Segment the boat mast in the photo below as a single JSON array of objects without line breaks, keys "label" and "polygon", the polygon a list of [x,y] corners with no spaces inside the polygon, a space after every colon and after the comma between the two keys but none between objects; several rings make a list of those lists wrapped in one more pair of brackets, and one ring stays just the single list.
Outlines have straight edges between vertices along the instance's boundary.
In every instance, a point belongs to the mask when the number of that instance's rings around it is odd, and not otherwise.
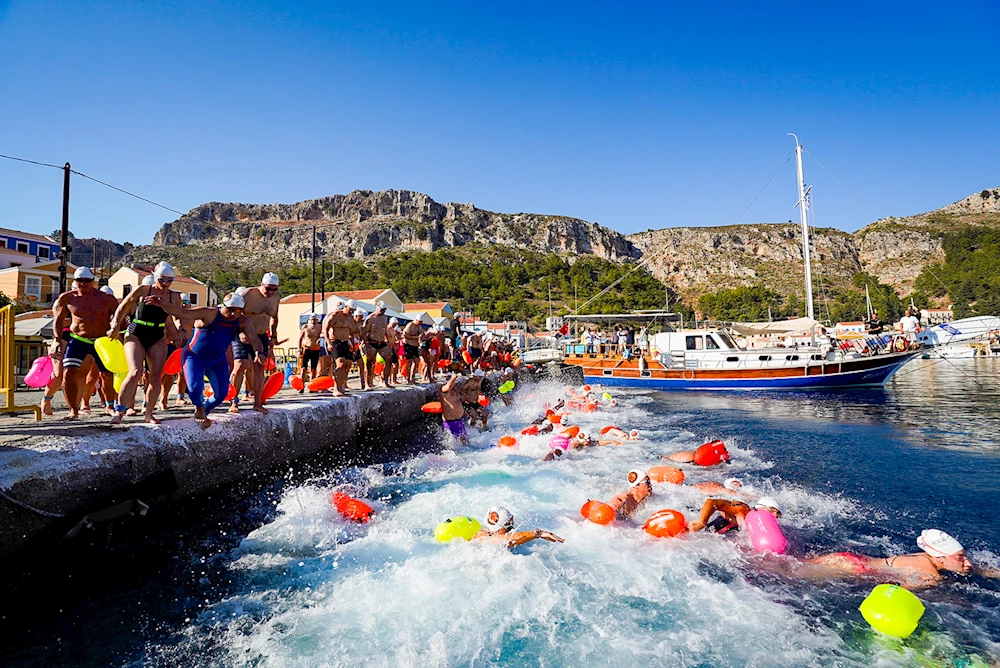
[{"label": "boat mast", "polygon": [[794,133],[788,133],[796,141],[796,156],[797,180],[799,195],[799,199],[796,205],[799,209],[803,240],[803,250],[807,315],[810,319],[814,319],[814,313],[811,274],[809,232],[807,218],[807,198],[809,190],[805,187],[802,162],[802,146]]},{"label": "boat mast", "polygon": [[869,321],[871,321],[873,314],[873,308],[870,297],[869,288],[868,284],[866,284],[866,309]]}]

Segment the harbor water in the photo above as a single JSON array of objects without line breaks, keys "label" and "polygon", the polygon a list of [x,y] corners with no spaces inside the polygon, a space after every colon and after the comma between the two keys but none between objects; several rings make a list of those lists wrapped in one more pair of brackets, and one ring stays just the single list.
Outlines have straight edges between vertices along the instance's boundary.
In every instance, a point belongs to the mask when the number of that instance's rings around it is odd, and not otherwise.
[{"label": "harbor water", "polygon": [[[875,583],[868,581],[807,581],[788,574],[781,561],[838,551],[884,556],[917,551],[914,538],[925,528],[942,528],[961,540],[975,563],[1000,568],[1000,537],[994,512],[1000,500],[1000,359],[913,360],[884,389],[821,393],[672,393],[616,391],[619,407],[574,419],[588,433],[610,424],[640,431],[640,441],[571,452],[560,461],[544,462],[545,438],[523,439],[519,449],[493,448],[500,436],[517,432],[565,391],[555,384],[522,387],[511,410],[497,407],[490,433],[473,432],[470,446],[444,448],[436,425],[388,458],[360,467],[297,471],[266,489],[189,509],[153,538],[61,564],[56,556],[18,587],[3,606],[1,649],[7,666],[437,666],[464,665],[618,666],[651,665],[718,666],[993,666],[1000,658],[1000,582],[976,576],[947,578],[942,586],[917,592],[927,609],[914,636],[902,641],[873,632],[856,609]],[[743,541],[709,534],[657,540],[641,530],[642,521],[656,509],[673,508],[693,519],[706,496],[688,486],[658,485],[632,521],[600,526],[583,521],[578,510],[588,498],[606,499],[627,488],[626,471],[655,465],[659,454],[691,448],[716,437],[725,440],[734,461],[722,469],[687,470],[689,483],[739,476],[752,494],[773,496],[781,504],[790,557],[759,557]],[[434,525],[453,515],[483,516],[496,503],[513,511],[518,529],[545,528],[566,539],[563,545],[539,540],[509,552],[487,544],[435,542]],[[377,517],[363,526],[342,521],[327,499],[336,488],[371,501]]]}]

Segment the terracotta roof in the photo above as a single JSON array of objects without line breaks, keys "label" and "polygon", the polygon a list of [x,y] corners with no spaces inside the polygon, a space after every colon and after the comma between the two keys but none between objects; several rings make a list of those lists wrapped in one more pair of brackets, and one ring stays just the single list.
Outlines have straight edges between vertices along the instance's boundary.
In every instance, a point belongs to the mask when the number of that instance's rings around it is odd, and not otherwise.
[{"label": "terracotta roof", "polygon": [[441,309],[448,305],[448,302],[433,302],[429,303],[404,303],[404,311],[435,309]]},{"label": "terracotta roof", "polygon": [[852,321],[850,322],[839,322],[838,321],[837,326],[859,326],[864,325],[864,323],[860,321]]},{"label": "terracotta roof", "polygon": [[930,308],[928,309],[924,309],[925,311],[930,312],[950,312],[953,310],[950,308]]},{"label": "terracotta roof", "polygon": [[[200,280],[184,275],[175,269],[174,283],[184,283],[196,285],[205,285]],[[137,273],[140,277],[144,278],[145,276],[152,275],[154,267],[143,267],[133,266],[129,268]]]},{"label": "terracotta roof", "polygon": [[3,246],[0,246],[0,253],[8,255],[12,255],[21,256],[34,259],[36,256],[29,253],[26,253],[12,249],[7,248]]},{"label": "terracotta roof", "polygon": [[339,291],[332,293],[339,297],[358,300],[369,300],[377,297],[388,289],[373,289],[371,290],[345,291]]},{"label": "terracotta roof", "polygon": [[[311,303],[313,298],[312,293],[295,293],[297,294],[292,294],[285,297],[280,300],[280,304],[292,304]],[[317,294],[315,298],[317,304],[322,302],[323,299],[321,294]]]},{"label": "terracotta roof", "polygon": [[0,227],[0,235],[19,237],[23,239],[32,240],[54,245],[59,245],[56,241],[47,236],[30,233]]}]

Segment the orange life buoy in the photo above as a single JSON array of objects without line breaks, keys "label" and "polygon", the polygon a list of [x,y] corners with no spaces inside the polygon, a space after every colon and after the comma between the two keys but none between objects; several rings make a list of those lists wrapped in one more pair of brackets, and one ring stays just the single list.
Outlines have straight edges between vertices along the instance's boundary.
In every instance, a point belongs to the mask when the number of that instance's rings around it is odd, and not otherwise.
[{"label": "orange life buoy", "polygon": [[669,509],[664,509],[655,512],[648,519],[644,526],[644,530],[651,535],[662,538],[673,537],[678,535],[686,530],[686,521],[682,513]]}]

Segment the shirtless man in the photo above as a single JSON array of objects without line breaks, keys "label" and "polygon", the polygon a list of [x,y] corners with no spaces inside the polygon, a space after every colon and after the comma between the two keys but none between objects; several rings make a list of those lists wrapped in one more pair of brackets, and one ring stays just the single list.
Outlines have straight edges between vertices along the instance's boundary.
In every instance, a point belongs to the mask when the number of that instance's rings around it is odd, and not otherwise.
[{"label": "shirtless man", "polygon": [[[242,332],[232,345],[234,364],[231,382],[237,389],[242,387],[245,374],[251,373],[254,398],[253,410],[265,414],[269,411],[263,407],[262,396],[265,366],[271,351],[271,344],[277,338],[278,324],[278,307],[280,300],[278,289],[279,278],[276,274],[268,272],[263,275],[260,286],[249,290],[242,295],[246,305],[242,315],[250,320],[263,348],[263,361],[253,361],[254,351],[246,334]],[[229,409],[230,413],[239,413],[239,393],[237,392]]]},{"label": "shirtless man", "polygon": [[484,372],[480,369],[476,369],[472,376],[463,385],[461,391],[461,401],[468,415],[469,422],[470,426],[476,426],[478,422],[480,431],[487,431],[489,414],[487,409],[479,403],[479,397],[482,392],[482,380],[484,376]]},{"label": "shirtless man", "polygon": [[415,384],[415,380],[420,354],[420,346],[423,335],[423,331],[419,321],[414,320],[407,323],[402,331],[402,335],[404,342],[404,356],[407,362],[408,367],[406,373],[406,382],[411,385]]},{"label": "shirtless man", "polygon": [[617,515],[623,518],[628,518],[636,511],[641,503],[652,494],[652,484],[647,473],[642,470],[637,469],[629,471],[627,478],[630,485],[629,490],[621,493],[609,500],[608,505],[615,509]]},{"label": "shirtless man", "polygon": [[54,307],[55,313],[53,332],[62,332],[67,318],[71,318],[69,341],[59,339],[58,353],[62,355],[62,364],[65,372],[64,389],[69,410],[68,419],[78,419],[87,376],[80,368],[88,357],[92,358],[101,374],[103,387],[113,393],[113,376],[100,361],[94,347],[94,340],[107,334],[118,303],[115,298],[98,290],[94,284],[95,276],[88,267],[79,267],[73,275],[78,287],[59,296]]},{"label": "shirtless man", "polygon": [[[707,529],[713,532],[721,534],[736,531],[743,527],[746,515],[751,511],[751,506],[743,502],[726,499],[707,499],[703,506],[698,520],[692,521],[688,527],[690,531],[695,532]],[[764,496],[755,503],[754,508],[766,510],[779,519],[782,515],[780,507],[773,498]],[[712,521],[712,516],[718,511],[719,516]]]},{"label": "shirtless man", "polygon": [[364,390],[371,387],[371,375],[367,366],[367,358],[364,352],[364,345],[361,333],[364,325],[364,321],[369,314],[361,308],[356,308],[352,315],[356,326],[356,331],[351,340],[352,352],[352,362],[357,364],[361,390]]},{"label": "shirtless man", "polygon": [[473,333],[468,338],[468,348],[472,361],[472,368],[476,369],[479,368],[479,364],[482,357],[482,347],[483,347],[481,334]]},{"label": "shirtless man", "polygon": [[401,338],[401,331],[398,326],[398,319],[394,317],[390,318],[388,326],[385,331],[388,345],[387,349],[388,357],[384,357],[387,377],[390,382],[386,385],[391,388],[398,382],[399,360],[399,356],[397,350],[399,342]]},{"label": "shirtless man", "polygon": [[322,336],[322,328],[319,317],[313,314],[306,323],[302,325],[298,345],[300,351],[300,362],[301,368],[300,377],[303,382],[303,389],[298,391],[301,395],[305,390],[305,386],[311,378],[316,377],[320,360],[320,340]]},{"label": "shirtless man", "polygon": [[432,327],[421,337],[420,350],[420,358],[424,365],[424,377],[426,382],[430,383],[434,383],[434,367],[436,362],[435,349],[439,351],[439,343],[437,343],[437,329]]},{"label": "shirtless man", "polygon": [[323,323],[323,331],[328,345],[333,347],[329,350],[335,359],[335,386],[332,392],[334,396],[347,396],[347,378],[353,362],[353,351],[351,347],[351,341],[356,335],[360,335],[360,330],[352,315],[356,305],[355,300],[349,300],[346,304],[341,302],[336,309],[326,316]]},{"label": "shirtless man", "polygon": [[548,531],[537,529],[533,531],[513,532],[514,520],[512,513],[502,506],[495,506],[488,512],[483,529],[476,534],[472,540],[497,544],[510,549],[537,539],[542,539],[552,542],[563,543],[564,539]]},{"label": "shirtless man", "polygon": [[459,387],[459,375],[453,373],[447,382],[445,382],[439,390],[439,398],[442,405],[442,418],[445,431],[464,445],[468,443],[468,439],[464,419],[464,409],[462,405]]},{"label": "shirtless man", "polygon": [[1000,569],[978,566],[971,563],[962,545],[954,538],[945,532],[937,529],[927,529],[922,532],[915,542],[922,552],[885,558],[875,558],[848,552],[842,552],[820,556],[804,562],[792,571],[797,575],[809,577],[844,577],[867,576],[886,581],[897,582],[909,589],[924,588],[941,584],[945,579],[946,573],[951,572],[965,576],[971,573],[985,577],[1000,578]]},{"label": "shirtless man", "polygon": [[365,320],[361,330],[361,336],[363,343],[363,349],[367,358],[366,371],[370,387],[374,385],[376,357],[381,356],[383,360],[382,380],[386,388],[392,387],[390,381],[391,361],[389,352],[390,348],[389,336],[386,331],[389,325],[389,319],[386,315],[387,306],[384,301],[378,301],[375,312]]}]

